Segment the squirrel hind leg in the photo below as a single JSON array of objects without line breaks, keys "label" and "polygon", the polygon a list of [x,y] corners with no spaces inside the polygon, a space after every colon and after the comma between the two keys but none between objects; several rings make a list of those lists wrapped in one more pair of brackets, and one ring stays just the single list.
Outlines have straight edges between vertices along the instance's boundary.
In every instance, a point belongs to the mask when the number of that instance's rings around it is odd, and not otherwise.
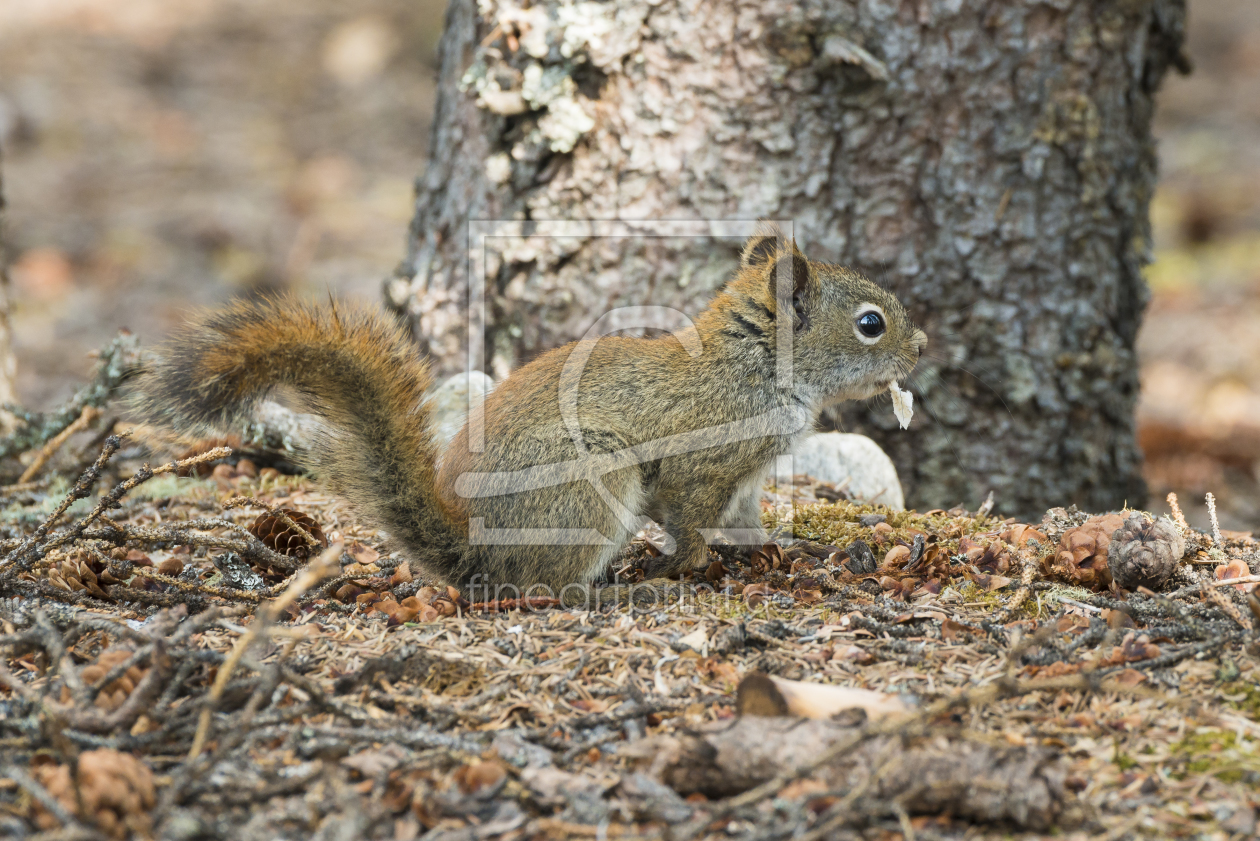
[{"label": "squirrel hind leg", "polygon": [[704,569],[709,564],[707,539],[703,533],[694,527],[681,525],[675,522],[666,522],[665,529],[674,542],[674,551],[655,559],[648,569],[648,574],[654,577],[671,578],[692,571]]},{"label": "squirrel hind leg", "polygon": [[504,589],[509,597],[517,589],[523,595],[560,597],[560,592],[574,585],[581,587],[604,578],[610,566],[641,526],[642,510],[646,494],[639,470],[627,467],[595,478],[601,487],[597,489],[589,482],[575,482],[518,494],[487,498],[470,505],[469,551],[463,563],[465,584],[471,588]]}]

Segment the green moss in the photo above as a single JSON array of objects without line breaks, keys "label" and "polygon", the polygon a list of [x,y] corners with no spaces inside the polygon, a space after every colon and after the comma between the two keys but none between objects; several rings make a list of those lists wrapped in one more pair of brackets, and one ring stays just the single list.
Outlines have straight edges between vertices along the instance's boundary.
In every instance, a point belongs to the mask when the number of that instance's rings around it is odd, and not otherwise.
[{"label": "green moss", "polygon": [[[1254,721],[1260,719],[1260,685],[1244,681],[1238,681],[1226,684],[1221,687],[1222,694],[1236,698],[1225,700],[1228,705],[1246,714],[1249,719]],[[1237,698],[1240,694],[1244,697]]]},{"label": "green moss", "polygon": [[[10,523],[34,524],[44,521],[61,503],[71,488],[71,483],[63,476],[53,477],[46,489],[34,504],[28,505],[13,503],[0,512],[0,521]],[[86,514],[97,503],[91,497],[74,501],[68,509],[66,516],[73,518]]]},{"label": "green moss", "polygon": [[1220,663],[1215,675],[1216,680],[1221,683],[1229,683],[1237,680],[1240,676],[1241,672],[1237,664],[1233,661],[1227,658],[1223,658]]},{"label": "green moss", "polygon": [[[1002,525],[1001,521],[991,518],[952,517],[944,512],[925,514],[914,511],[894,511],[883,505],[859,505],[845,501],[833,503],[821,503],[796,507],[790,526],[797,537],[815,542],[845,547],[858,539],[873,543],[874,529],[859,523],[860,516],[881,513],[892,528],[891,539],[912,542],[914,535],[911,529],[937,535],[943,539],[975,534],[996,529]],[[786,525],[772,509],[763,516],[764,525],[771,530]]]},{"label": "green moss", "polygon": [[[71,489],[71,484],[66,477],[59,475],[53,478],[39,503],[32,509],[36,513],[45,516],[52,513],[60,504]],[[75,501],[67,511],[71,516],[86,513],[94,503],[90,497]]]},{"label": "green moss", "polygon": [[952,585],[965,603],[979,606],[994,612],[1004,606],[1000,591],[987,591],[982,589],[972,581],[966,580],[961,580]]},{"label": "green moss", "polygon": [[1189,734],[1171,747],[1170,755],[1183,764],[1179,774],[1172,776],[1183,778],[1205,774],[1210,774],[1223,782],[1232,783],[1260,775],[1260,757],[1255,756],[1253,743],[1247,742],[1239,743],[1236,733],[1220,730],[1204,730]]},{"label": "green moss", "polygon": [[1128,771],[1134,768],[1138,767],[1138,762],[1126,753],[1120,751],[1117,743],[1116,749],[1113,755],[1113,763],[1122,771]]},{"label": "green moss", "polygon": [[706,594],[696,598],[696,607],[703,607],[706,611],[710,611],[717,619],[738,619],[744,616],[747,611],[746,605],[743,599],[737,597],[733,598],[722,594]]},{"label": "green moss", "polygon": [[[970,580],[960,579],[950,584],[961,596],[964,603],[977,606],[991,613],[995,613],[1007,606],[1010,598],[1018,589],[1017,582],[1001,590],[995,591],[986,591]],[[1010,617],[1008,621],[1017,621],[1021,619],[1035,619],[1042,618],[1042,611],[1035,597],[1029,597]]]}]

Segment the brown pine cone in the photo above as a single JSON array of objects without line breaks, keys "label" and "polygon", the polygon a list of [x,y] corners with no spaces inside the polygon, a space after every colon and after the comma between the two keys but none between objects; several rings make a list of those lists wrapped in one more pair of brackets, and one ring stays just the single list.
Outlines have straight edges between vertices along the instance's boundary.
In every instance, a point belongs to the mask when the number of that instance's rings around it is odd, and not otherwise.
[{"label": "brown pine cone", "polygon": [[1185,552],[1186,544],[1180,529],[1169,520],[1162,518],[1152,521],[1135,512],[1112,536],[1108,564],[1112,577],[1119,586],[1129,590],[1144,586],[1152,590],[1159,590],[1172,575]]},{"label": "brown pine cone", "polygon": [[85,591],[96,598],[109,601],[110,597],[100,585],[118,583],[116,579],[109,575],[103,564],[95,561],[80,553],[76,553],[50,567],[48,573],[48,581],[55,586],[68,592]]},{"label": "brown pine cone", "polygon": [[[264,513],[249,527],[249,531],[261,540],[267,547],[280,554],[304,560],[308,559],[315,551],[301,534],[287,525],[283,520],[268,513]],[[293,509],[283,508],[279,510],[304,529],[325,549],[328,545],[328,540],[318,523],[312,517]]]},{"label": "brown pine cone", "polygon": [[[147,673],[148,669],[134,664],[120,677],[103,688],[95,699],[95,705],[110,713],[122,705]],[[131,657],[134,652],[126,649],[111,649],[101,653],[94,664],[86,666],[80,675],[85,685],[91,686],[98,682],[115,666]],[[63,686],[60,701],[67,704],[72,698],[68,688]]]},{"label": "brown pine cone", "polygon": [[1125,524],[1121,515],[1113,513],[1091,517],[1079,526],[1065,530],[1060,540],[1060,546],[1051,566],[1051,571],[1076,584],[1098,590],[1106,589],[1112,581],[1108,560],[1108,552],[1112,535]]},{"label": "brown pine cone", "polygon": [[[132,755],[108,749],[84,751],[78,758],[78,774],[79,790],[88,823],[93,823],[108,837],[120,841],[133,833],[140,837],[148,837],[151,829],[151,811],[156,803],[153,773],[146,764]],[[79,808],[69,765],[44,764],[33,768],[33,776],[72,814],[78,814]],[[57,818],[36,804],[33,818],[40,829],[50,830],[60,826]]]},{"label": "brown pine cone", "polygon": [[966,558],[967,562],[975,566],[981,573],[1003,575],[1011,568],[1011,551],[1004,536],[999,540],[983,545],[969,537],[965,536],[960,539],[959,547],[960,551]]},{"label": "brown pine cone", "polygon": [[1027,543],[1034,540],[1044,549],[1048,549],[1050,545],[1049,538],[1042,532],[1030,525],[1019,523],[1013,525],[999,535],[1001,539],[1014,546],[1021,547]]}]

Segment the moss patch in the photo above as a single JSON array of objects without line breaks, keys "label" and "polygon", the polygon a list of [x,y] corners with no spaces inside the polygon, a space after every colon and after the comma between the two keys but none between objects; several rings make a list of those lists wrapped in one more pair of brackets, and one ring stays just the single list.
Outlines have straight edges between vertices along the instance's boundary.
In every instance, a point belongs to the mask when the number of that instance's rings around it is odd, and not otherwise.
[{"label": "moss patch", "polygon": [[992,531],[1003,526],[1002,521],[992,518],[954,517],[943,511],[920,513],[916,511],[894,511],[883,505],[860,505],[845,501],[833,503],[821,503],[796,507],[790,521],[782,520],[779,512],[769,510],[763,517],[764,524],[770,529],[790,525],[796,536],[810,541],[844,547],[859,539],[872,542],[875,529],[861,524],[860,519],[863,515],[882,514],[893,529],[890,539],[911,542],[917,532],[936,535],[945,540]]},{"label": "moss patch", "polygon": [[1180,778],[1209,774],[1224,782],[1230,783],[1250,779],[1260,779],[1260,758],[1255,753],[1254,743],[1245,740],[1240,743],[1235,732],[1213,729],[1204,729],[1188,735],[1170,748],[1172,756],[1184,763]]}]

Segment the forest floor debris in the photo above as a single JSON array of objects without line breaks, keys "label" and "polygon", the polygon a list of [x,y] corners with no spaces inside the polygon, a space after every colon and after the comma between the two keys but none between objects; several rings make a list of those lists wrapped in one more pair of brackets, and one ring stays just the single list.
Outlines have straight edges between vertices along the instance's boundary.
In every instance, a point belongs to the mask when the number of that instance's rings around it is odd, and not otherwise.
[{"label": "forest floor debris", "polygon": [[[752,552],[720,546],[677,601],[641,609],[572,610],[537,596],[483,599],[419,579],[375,532],[311,480],[258,466],[218,448],[152,469],[139,464],[145,453],[122,437],[98,438],[59,456],[62,472],[0,489],[0,829],[16,837],[147,838],[153,837],[471,839],[578,837],[771,838],[1034,838],[1053,828],[1064,837],[1243,838],[1256,830],[1260,770],[1254,588],[1260,545],[1248,534],[1184,532],[1186,559],[1161,593],[1121,590],[1101,574],[1111,520],[1057,508],[1036,524],[958,509],[903,513],[858,504],[807,477],[765,493],[766,520],[781,539]],[[794,680],[867,690],[894,715],[851,709],[806,720]],[[649,533],[630,546],[613,571],[622,582],[641,581],[656,551]],[[1115,516],[1118,524],[1149,541],[1156,529]],[[757,686],[781,698],[753,700]]]}]

